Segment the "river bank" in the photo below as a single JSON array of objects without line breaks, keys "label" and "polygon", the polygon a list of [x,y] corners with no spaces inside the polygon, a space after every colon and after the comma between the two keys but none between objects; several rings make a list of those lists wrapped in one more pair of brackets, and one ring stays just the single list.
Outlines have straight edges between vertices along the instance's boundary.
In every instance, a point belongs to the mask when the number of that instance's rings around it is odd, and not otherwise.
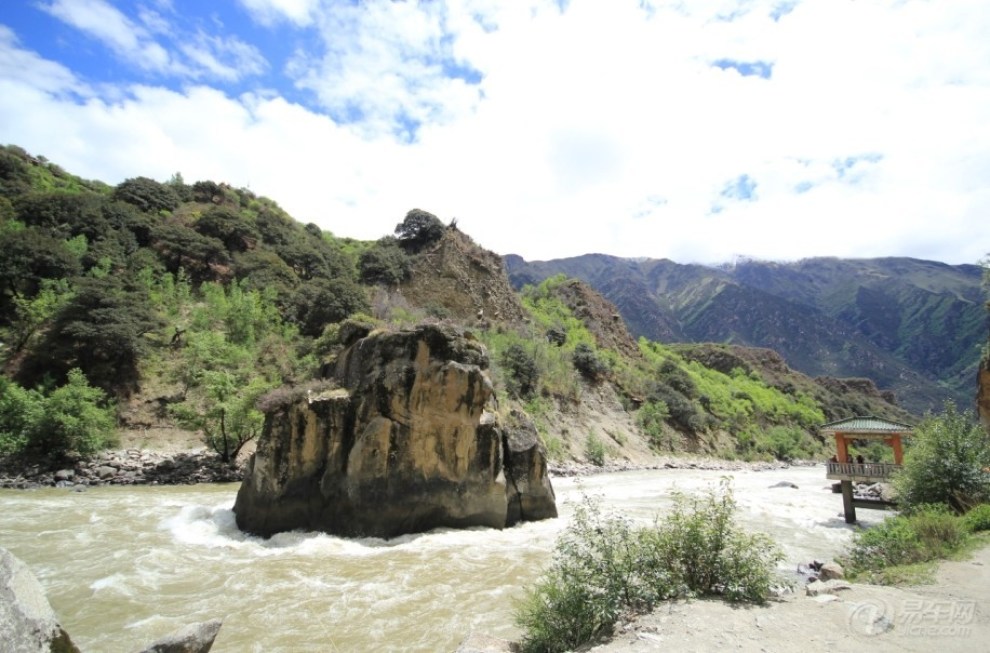
[{"label": "river bank", "polygon": [[55,463],[19,458],[0,459],[0,489],[37,489],[47,487],[60,487],[81,490],[86,488],[110,485],[185,485],[205,483],[226,483],[240,481],[243,476],[243,464],[222,462],[217,455],[204,449],[175,452],[167,452],[133,449],[103,451],[89,459]]},{"label": "river bank", "polygon": [[746,653],[771,653],[798,650],[835,653],[890,652],[915,652],[966,653],[984,649],[990,638],[990,610],[987,603],[987,588],[990,584],[990,546],[982,547],[965,560],[940,562],[933,583],[902,588],[850,583],[848,588],[813,597],[807,596],[804,588],[764,606],[734,606],[721,601],[707,600],[675,602],[663,605],[660,609],[619,626],[612,640],[587,650],[597,653],[611,653],[621,651],[711,651],[729,649]]}]

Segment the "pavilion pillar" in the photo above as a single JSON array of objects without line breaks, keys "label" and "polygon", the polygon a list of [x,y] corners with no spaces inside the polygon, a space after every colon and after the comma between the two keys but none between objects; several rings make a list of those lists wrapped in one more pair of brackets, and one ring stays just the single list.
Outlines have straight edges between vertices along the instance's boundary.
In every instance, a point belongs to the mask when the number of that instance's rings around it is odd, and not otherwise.
[{"label": "pavilion pillar", "polygon": [[895,434],[889,439],[889,443],[893,450],[894,462],[899,465],[903,464],[903,448],[900,434]]},{"label": "pavilion pillar", "polygon": [[837,459],[838,462],[843,463],[847,462],[848,456],[847,444],[844,435],[840,433],[836,433],[835,436],[836,441]]},{"label": "pavilion pillar", "polygon": [[853,503],[853,488],[852,481],[844,480],[840,482],[841,484],[841,492],[842,494],[845,522],[851,524],[856,522],[856,516],[855,507]]}]

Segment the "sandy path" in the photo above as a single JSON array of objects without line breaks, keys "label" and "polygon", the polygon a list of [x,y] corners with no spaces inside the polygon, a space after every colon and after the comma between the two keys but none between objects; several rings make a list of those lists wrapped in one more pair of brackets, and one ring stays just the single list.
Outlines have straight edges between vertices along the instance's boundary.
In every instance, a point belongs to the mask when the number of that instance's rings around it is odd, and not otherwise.
[{"label": "sandy path", "polygon": [[960,652],[990,651],[990,547],[984,547],[966,561],[941,563],[934,584],[899,588],[854,584],[851,589],[837,592],[834,597],[807,597],[803,588],[783,600],[764,607],[734,607],[719,601],[702,600],[670,604],[629,624],[610,643],[589,649],[599,653],[621,651],[672,651],[815,652],[819,651],[856,653],[898,651],[951,653]]}]

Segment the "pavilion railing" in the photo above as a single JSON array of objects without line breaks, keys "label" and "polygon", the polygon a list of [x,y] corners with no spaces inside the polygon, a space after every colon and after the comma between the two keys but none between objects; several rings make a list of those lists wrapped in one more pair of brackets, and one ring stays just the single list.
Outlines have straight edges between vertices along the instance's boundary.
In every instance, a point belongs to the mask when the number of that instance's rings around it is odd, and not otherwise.
[{"label": "pavilion railing", "polygon": [[827,477],[837,476],[864,477],[874,479],[888,479],[902,466],[891,463],[851,463],[827,462]]}]

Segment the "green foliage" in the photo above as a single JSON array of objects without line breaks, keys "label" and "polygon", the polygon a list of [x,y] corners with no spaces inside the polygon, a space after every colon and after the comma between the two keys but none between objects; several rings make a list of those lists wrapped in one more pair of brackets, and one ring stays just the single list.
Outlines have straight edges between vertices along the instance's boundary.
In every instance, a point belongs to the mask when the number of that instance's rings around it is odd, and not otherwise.
[{"label": "green foliage", "polygon": [[57,313],[42,345],[34,351],[22,370],[22,376],[36,383],[48,373],[63,374],[71,367],[80,367],[93,384],[109,393],[120,392],[125,394],[136,390],[139,377],[138,362],[149,346],[147,336],[157,331],[163,324],[150,302],[146,289],[131,279],[112,276],[102,279],[89,278],[77,280],[74,294]]},{"label": "green foliage", "polygon": [[215,238],[203,235],[190,228],[180,224],[171,223],[154,226],[151,230],[152,246],[159,255],[167,270],[174,274],[183,268],[197,281],[208,281],[215,277],[214,267],[229,264],[229,255],[223,243]]},{"label": "green foliage", "polygon": [[663,448],[673,451],[673,440],[665,434],[664,423],[670,416],[669,409],[664,401],[646,401],[639,409],[636,414],[636,422],[652,447],[659,450]]},{"label": "green foliage", "polygon": [[47,395],[35,390],[27,390],[4,378],[0,378],[0,454],[20,453],[27,450],[56,458],[68,455],[89,455],[105,448],[114,442],[115,417],[113,407],[108,404],[106,395],[97,388],[91,387],[79,369],[69,370],[66,383]]},{"label": "green foliage", "polygon": [[588,434],[585,443],[585,455],[591,463],[599,467],[605,467],[607,452],[605,444],[594,432]]},{"label": "green foliage", "polygon": [[966,539],[965,522],[940,504],[920,504],[907,513],[887,518],[879,524],[867,529],[856,532],[850,549],[842,561],[851,576],[884,583],[885,579],[898,577],[886,573],[888,569],[935,560],[946,557],[960,548]]},{"label": "green foliage", "polygon": [[620,615],[651,610],[658,601],[694,596],[715,596],[731,601],[764,603],[777,583],[776,564],[783,558],[780,550],[766,535],[745,533],[734,522],[735,503],[728,482],[724,480],[718,491],[712,490],[703,497],[676,496],[674,509],[668,517],[651,527],[635,527],[626,519],[604,513],[598,501],[586,498],[576,509],[571,522],[556,543],[552,565],[527,592],[515,611],[516,623],[523,629],[522,650],[527,652],[552,653],[575,650],[610,634]]},{"label": "green foliage", "polygon": [[990,439],[985,431],[977,422],[970,411],[958,412],[953,402],[947,402],[941,415],[928,414],[916,428],[905,455],[903,467],[893,480],[901,504],[907,507],[932,503],[944,504],[961,513],[978,503],[990,500],[990,452]]},{"label": "green foliage", "polygon": [[362,282],[370,284],[397,285],[407,280],[411,270],[411,263],[409,257],[399,244],[398,240],[393,237],[385,237],[376,242],[373,246],[360,254],[358,262],[360,278]]},{"label": "green foliage", "polygon": [[0,376],[0,455],[19,453],[25,450],[44,414],[44,397],[41,392],[24,388],[4,377]]},{"label": "green foliage", "polygon": [[576,368],[586,380],[594,383],[598,383],[605,377],[608,372],[608,366],[597,354],[594,347],[584,342],[576,344],[572,357],[573,363]]},{"label": "green foliage", "polygon": [[181,199],[172,185],[163,184],[146,177],[136,177],[120,183],[113,191],[113,199],[130,203],[143,212],[157,214],[163,211],[171,212],[179,206]]},{"label": "green foliage", "polygon": [[40,330],[72,297],[72,291],[69,282],[64,279],[42,279],[40,289],[33,297],[23,296],[15,296],[12,301],[13,313],[9,328],[5,329],[5,337],[9,339],[12,351],[19,351],[30,345],[32,340]]},{"label": "green foliage", "polygon": [[193,228],[200,234],[223,242],[228,252],[243,252],[249,249],[260,239],[260,235],[254,227],[237,212],[226,207],[216,207],[209,210],[196,221]]},{"label": "green foliage", "polygon": [[419,209],[412,209],[406,215],[403,221],[395,227],[395,233],[399,241],[407,250],[416,252],[428,245],[439,240],[443,235],[446,229],[443,223],[433,214]]},{"label": "green foliage", "polygon": [[264,416],[255,406],[258,399],[274,386],[259,377],[245,379],[243,375],[225,370],[203,370],[198,377],[198,383],[203,390],[204,408],[200,411],[194,410],[187,404],[181,404],[175,408],[176,417],[185,428],[202,431],[205,443],[220,455],[222,462],[235,461],[242,447],[259,435],[264,421]]},{"label": "green foliage", "polygon": [[531,398],[535,393],[538,387],[540,373],[535,358],[522,343],[515,342],[500,353],[499,361],[506,374],[505,382],[509,393],[516,398],[525,399]]},{"label": "green foliage", "polygon": [[966,530],[972,533],[984,531],[990,531],[990,504],[984,503],[976,506],[969,510],[963,517],[963,524]]},{"label": "green foliage", "polygon": [[312,337],[319,337],[327,324],[338,322],[357,312],[366,312],[370,309],[366,293],[362,287],[348,277],[337,277],[330,279],[316,279],[301,285],[296,292],[292,299],[296,322],[302,334]]},{"label": "green foliage", "polygon": [[0,251],[4,252],[0,259],[0,322],[4,321],[2,315],[11,315],[10,303],[15,296],[34,297],[40,290],[45,279],[57,279],[75,276],[81,271],[78,258],[71,252],[65,241],[47,234],[41,230],[32,228],[17,230],[7,230],[0,233]]}]

